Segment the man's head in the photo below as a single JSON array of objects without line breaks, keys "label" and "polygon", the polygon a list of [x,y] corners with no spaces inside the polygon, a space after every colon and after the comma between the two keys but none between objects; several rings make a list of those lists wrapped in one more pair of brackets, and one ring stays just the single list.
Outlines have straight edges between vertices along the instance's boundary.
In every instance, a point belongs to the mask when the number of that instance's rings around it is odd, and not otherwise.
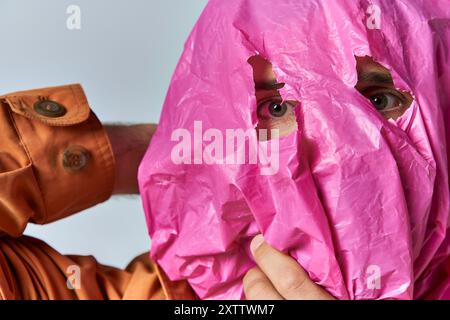
[{"label": "man's head", "polygon": [[[140,185],[149,224],[153,256],[172,279],[188,279],[200,298],[241,298],[243,293],[240,279],[253,264],[249,248],[250,238],[261,232],[269,244],[295,258],[314,279],[338,298],[364,299],[411,298],[416,288],[424,287],[425,281],[414,281],[433,265],[432,257],[444,240],[449,211],[448,164],[443,144],[448,140],[444,126],[439,80],[448,59],[448,3],[438,0],[431,7],[423,1],[312,0],[306,1],[278,0],[210,0],[186,45],[169,89],[158,130],[140,170]],[[262,161],[249,163],[252,157],[241,157],[243,163],[233,162],[235,154],[245,150],[252,140],[262,149],[278,144],[279,169],[272,175],[261,175]],[[181,165],[171,160],[172,151],[180,142],[172,137],[180,127],[189,141],[186,159]],[[268,141],[256,139],[254,128],[279,129],[282,138]],[[244,143],[223,143],[222,137],[238,129],[250,132]],[[201,163],[203,149],[210,160],[219,153],[225,156],[218,162]],[[196,125],[201,122],[201,130],[209,133],[197,144],[201,132]],[[381,287],[370,281],[372,275],[382,283]]]}]

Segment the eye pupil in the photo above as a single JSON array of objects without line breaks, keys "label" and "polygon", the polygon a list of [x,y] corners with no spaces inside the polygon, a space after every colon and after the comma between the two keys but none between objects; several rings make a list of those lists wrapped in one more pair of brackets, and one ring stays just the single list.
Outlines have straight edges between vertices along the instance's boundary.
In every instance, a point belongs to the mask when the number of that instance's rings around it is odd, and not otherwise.
[{"label": "eye pupil", "polygon": [[370,98],[370,99],[372,103],[378,110],[382,110],[386,108],[388,104],[388,98],[384,95],[377,95]]},{"label": "eye pupil", "polygon": [[269,108],[269,112],[272,116],[277,117],[281,117],[285,115],[287,111],[287,107],[285,103],[279,104],[281,103],[272,103]]},{"label": "eye pupil", "polygon": [[273,110],[276,112],[280,112],[282,110],[282,106],[278,104],[277,104],[273,106]]}]

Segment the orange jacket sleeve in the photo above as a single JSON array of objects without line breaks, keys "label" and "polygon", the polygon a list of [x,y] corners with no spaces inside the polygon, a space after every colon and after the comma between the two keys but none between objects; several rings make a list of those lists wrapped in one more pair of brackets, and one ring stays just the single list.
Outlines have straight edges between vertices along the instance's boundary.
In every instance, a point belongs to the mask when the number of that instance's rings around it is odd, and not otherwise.
[{"label": "orange jacket sleeve", "polygon": [[171,282],[156,264],[152,262],[148,254],[138,257],[124,270],[101,265],[92,257],[62,255],[42,241],[21,235],[28,222],[43,224],[68,216],[108,199],[112,193],[115,169],[114,156],[107,136],[101,124],[89,107],[82,89],[79,85],[66,86],[19,92],[0,96],[0,299],[191,299],[196,298],[187,282]]},{"label": "orange jacket sleeve", "polygon": [[111,147],[105,131],[95,115],[90,109],[86,98],[80,85],[64,86],[19,92],[0,96],[0,233],[16,237],[21,235],[28,222],[42,224],[57,220],[107,200],[112,193],[114,182],[114,159]]}]

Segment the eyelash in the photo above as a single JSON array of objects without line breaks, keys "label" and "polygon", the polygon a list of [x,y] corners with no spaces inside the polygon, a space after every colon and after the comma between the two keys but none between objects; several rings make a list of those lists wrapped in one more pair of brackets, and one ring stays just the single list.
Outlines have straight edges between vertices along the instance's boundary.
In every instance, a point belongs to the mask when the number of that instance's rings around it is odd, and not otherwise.
[{"label": "eyelash", "polygon": [[394,95],[400,99],[400,100],[405,101],[406,99],[403,93],[400,92],[400,91],[388,88],[378,87],[372,87],[364,90],[362,93],[365,96],[369,95],[370,96],[380,93],[388,93]]},{"label": "eyelash", "polygon": [[[373,88],[369,88],[360,93],[370,100],[374,96],[383,94],[390,95],[394,96],[395,98],[399,99],[400,103],[400,107],[401,107],[407,103],[407,99],[405,95],[399,91],[397,90],[386,88],[382,88],[377,87]],[[382,112],[385,111],[385,112],[393,110],[394,109],[387,109],[385,110],[378,111]]]},{"label": "eyelash", "polygon": [[[257,108],[257,112],[258,116],[262,119],[281,119],[285,117],[288,113],[290,108],[291,110],[297,106],[292,102],[287,101],[283,101],[279,96],[276,97],[270,97],[263,100],[258,103]],[[390,95],[398,99],[399,101],[398,105],[393,108],[388,108],[380,110],[376,110],[382,113],[389,112],[402,107],[408,102],[406,96],[401,92],[397,90],[381,87],[372,87],[365,90],[361,92],[373,105],[371,99],[377,95]],[[267,104],[270,103],[287,104],[288,109],[284,115],[277,117],[270,115],[268,110],[263,110],[265,106],[271,106]]]}]

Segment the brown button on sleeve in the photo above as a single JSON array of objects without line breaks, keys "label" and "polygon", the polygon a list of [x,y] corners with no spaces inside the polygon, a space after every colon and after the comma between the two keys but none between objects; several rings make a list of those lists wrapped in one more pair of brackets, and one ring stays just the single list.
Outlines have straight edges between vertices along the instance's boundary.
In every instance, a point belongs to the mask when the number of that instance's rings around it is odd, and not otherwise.
[{"label": "brown button on sleeve", "polygon": [[112,195],[115,167],[112,149],[104,129],[95,115],[90,109],[84,93],[80,85],[65,86],[26,91],[0,96],[0,232],[19,237],[29,221],[40,224],[51,222],[90,207],[106,200]]}]

